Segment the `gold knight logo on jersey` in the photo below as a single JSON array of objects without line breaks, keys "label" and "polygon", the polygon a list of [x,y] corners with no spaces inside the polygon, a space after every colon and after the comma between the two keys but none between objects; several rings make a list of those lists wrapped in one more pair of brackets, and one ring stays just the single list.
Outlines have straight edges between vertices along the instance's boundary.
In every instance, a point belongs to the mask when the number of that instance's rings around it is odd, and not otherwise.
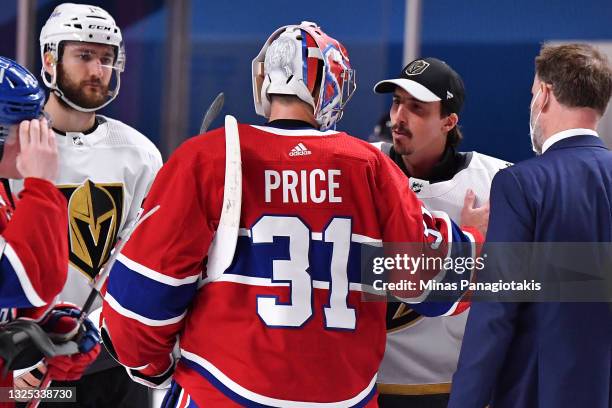
[{"label": "gold knight logo on jersey", "polygon": [[62,185],[58,187],[68,200],[69,236],[70,253],[69,258],[71,264],[90,278],[97,275],[108,258],[117,238],[123,214],[123,185],[119,183],[95,183],[87,179],[82,185]]},{"label": "gold knight logo on jersey", "polygon": [[386,318],[387,324],[387,332],[390,333],[410,327],[422,319],[422,316],[405,304],[398,302],[390,302],[387,306],[387,314]]}]

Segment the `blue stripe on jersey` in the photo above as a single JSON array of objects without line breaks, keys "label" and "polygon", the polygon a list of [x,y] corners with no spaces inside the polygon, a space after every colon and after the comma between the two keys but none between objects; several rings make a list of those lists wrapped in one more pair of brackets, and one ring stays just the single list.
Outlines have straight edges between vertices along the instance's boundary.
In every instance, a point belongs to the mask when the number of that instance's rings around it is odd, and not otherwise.
[{"label": "blue stripe on jersey", "polygon": [[[273,243],[265,243],[253,244],[249,237],[239,236],[234,261],[224,274],[232,274],[244,276],[272,279],[272,261],[277,260],[289,260],[289,237],[275,237]],[[312,239],[310,246],[309,261],[310,265],[309,272],[313,280],[331,282],[331,274],[330,270],[333,244]],[[347,269],[349,283],[361,283],[361,248],[363,244],[351,242]]]},{"label": "blue stripe on jersey", "polygon": [[108,293],[125,308],[143,317],[154,320],[167,320],[182,315],[195,294],[197,287],[197,282],[176,286],[168,285],[149,278],[132,270],[119,261],[114,264],[109,276]]},{"label": "blue stripe on jersey", "polygon": [[452,241],[450,242],[470,243],[470,242],[469,238],[465,235],[461,229],[455,222],[451,220],[451,227]]},{"label": "blue stripe on jersey", "polygon": [[204,378],[212,385],[231,400],[244,407],[253,408],[270,408],[270,406],[257,403],[249,400],[239,395],[228,388],[207,370],[194,362],[183,358],[179,361],[195,371]]},{"label": "blue stripe on jersey", "polygon": [[20,308],[33,307],[26,295],[16,274],[15,270],[6,256],[2,255],[0,258],[0,308],[10,307],[11,308]]},{"label": "blue stripe on jersey", "polygon": [[186,404],[182,403],[180,394],[182,391],[184,396],[188,395],[186,391],[184,391],[180,385],[173,380],[170,388],[166,393],[161,405],[160,404],[160,408],[198,408],[198,405],[190,397],[189,404],[185,405]]},{"label": "blue stripe on jersey", "polygon": [[[203,367],[196,363],[183,357],[182,357],[179,364],[184,364],[202,376],[212,385],[231,400],[244,407],[251,408],[273,408],[273,406],[264,405],[247,399],[234,392],[222,383],[211,373]],[[376,393],[376,387],[374,386],[369,394],[361,401],[350,408],[362,408],[367,405]]]}]

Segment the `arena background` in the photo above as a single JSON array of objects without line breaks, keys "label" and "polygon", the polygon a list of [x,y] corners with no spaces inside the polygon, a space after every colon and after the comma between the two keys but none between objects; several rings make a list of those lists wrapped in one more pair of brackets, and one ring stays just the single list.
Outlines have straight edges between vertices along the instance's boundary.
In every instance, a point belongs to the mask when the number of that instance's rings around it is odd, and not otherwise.
[{"label": "arena background", "polygon": [[[223,113],[232,113],[242,122],[264,122],[254,114],[251,85],[251,61],[269,34],[280,25],[298,23],[303,20],[315,21],[329,34],[345,43],[357,74],[358,88],[338,128],[366,139],[382,113],[389,108],[390,98],[372,93],[372,87],[377,81],[397,75],[403,65],[405,7],[410,0],[348,0],[299,2],[238,0],[226,1],[186,0],[108,0],[87,2],[103,7],[113,15],[123,31],[128,61],[119,96],[103,113],[126,122],[145,134],[163,149],[168,132],[177,131],[184,137],[196,134],[204,111],[218,92],[225,91],[226,101]],[[528,122],[531,85],[534,71],[533,60],[542,42],[578,40],[596,43],[612,55],[612,3],[608,0],[559,1],[549,0],[515,0],[477,1],[425,0],[421,3],[420,55],[439,57],[453,66],[464,78],[468,98],[459,120],[465,136],[462,150],[476,150],[516,162],[531,156]],[[25,4],[30,4],[29,40],[30,66],[38,75],[40,68],[38,35],[43,24],[59,1],[37,0],[3,0],[3,12],[0,18],[0,54],[16,58],[17,20]],[[187,30],[187,58],[179,60],[168,58],[169,18],[178,1],[189,19],[182,27]],[[175,114],[180,125],[162,124],[169,91],[186,84],[183,102],[188,109]],[[606,120],[601,128],[609,144],[612,140],[612,120]],[[184,75],[170,75],[172,63],[176,71],[184,70]],[[223,122],[217,118],[213,125],[218,127]]]}]

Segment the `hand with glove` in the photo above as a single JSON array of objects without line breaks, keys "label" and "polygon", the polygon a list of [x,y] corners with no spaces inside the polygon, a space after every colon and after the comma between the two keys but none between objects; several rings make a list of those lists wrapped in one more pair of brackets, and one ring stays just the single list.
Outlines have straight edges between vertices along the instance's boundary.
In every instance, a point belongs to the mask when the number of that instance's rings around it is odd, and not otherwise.
[{"label": "hand with glove", "polygon": [[78,380],[86,369],[97,357],[100,351],[100,334],[94,325],[89,319],[85,319],[82,325],[77,325],[81,312],[75,305],[64,303],[55,306],[41,321],[40,325],[55,343],[70,341],[76,341],[80,353],[49,358],[45,358],[48,376],[53,380],[64,381]]}]

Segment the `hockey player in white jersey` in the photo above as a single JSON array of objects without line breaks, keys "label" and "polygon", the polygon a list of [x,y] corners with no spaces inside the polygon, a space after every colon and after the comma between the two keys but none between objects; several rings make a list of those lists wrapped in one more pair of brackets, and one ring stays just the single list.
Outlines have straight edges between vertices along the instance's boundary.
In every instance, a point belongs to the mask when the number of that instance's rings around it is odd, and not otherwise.
[{"label": "hockey player in white jersey", "polygon": [[[126,124],[95,113],[111,102],[119,94],[120,76],[126,63],[121,31],[110,14],[98,7],[88,5],[65,3],[56,7],[41,31],[40,42],[42,65],[41,76],[50,93],[44,109],[52,118],[60,156],[60,169],[56,184],[68,200],[69,270],[67,282],[60,296],[60,300],[82,305],[90,292],[89,284],[102,268],[117,240],[136,216],[162,161],[159,151],[149,139]],[[148,390],[130,381],[123,368],[103,352],[80,382],[57,385],[76,386],[77,399],[81,406],[148,406]]]},{"label": "hockey player in white jersey", "polygon": [[[394,93],[390,114],[392,143],[379,142],[374,144],[388,155],[409,178],[411,188],[428,208],[445,211],[454,220],[460,220],[464,203],[482,205],[488,201],[491,180],[497,171],[511,164],[504,161],[475,152],[464,153],[456,150],[462,136],[457,124],[465,93],[462,79],[449,65],[435,58],[416,59],[406,66],[398,77],[376,83],[374,90],[378,93]],[[388,308],[387,319],[388,334],[385,354],[378,377],[379,403],[382,408],[401,406],[434,408],[447,406],[453,372],[456,368],[468,311],[457,315],[428,318],[420,315],[402,303],[394,303]]]}]

